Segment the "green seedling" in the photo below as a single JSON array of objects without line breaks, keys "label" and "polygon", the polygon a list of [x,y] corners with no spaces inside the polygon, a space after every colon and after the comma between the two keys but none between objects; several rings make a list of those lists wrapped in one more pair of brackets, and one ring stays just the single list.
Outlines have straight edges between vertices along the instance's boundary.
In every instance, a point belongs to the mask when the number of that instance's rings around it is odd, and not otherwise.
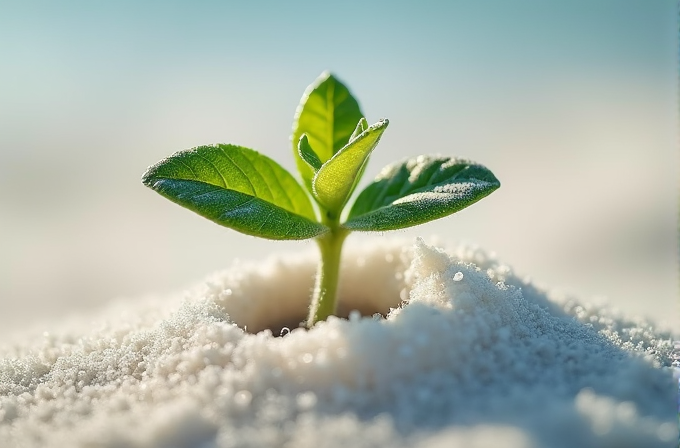
[{"label": "green seedling", "polygon": [[301,240],[314,238],[319,247],[321,255],[307,322],[309,327],[335,313],[341,251],[345,238],[353,231],[384,231],[410,227],[452,214],[474,203],[499,188],[500,183],[487,168],[467,160],[438,156],[421,155],[389,165],[359,194],[351,207],[346,206],[364,172],[370,155],[388,126],[388,119],[383,119],[369,126],[357,102],[345,85],[326,71],[304,93],[294,118],[292,140],[293,152],[303,184],[299,184],[293,176],[272,159],[249,148],[228,144],[202,146],[178,152],[148,168],[142,179],[144,184],[169,199],[219,224],[249,235],[276,240]]}]

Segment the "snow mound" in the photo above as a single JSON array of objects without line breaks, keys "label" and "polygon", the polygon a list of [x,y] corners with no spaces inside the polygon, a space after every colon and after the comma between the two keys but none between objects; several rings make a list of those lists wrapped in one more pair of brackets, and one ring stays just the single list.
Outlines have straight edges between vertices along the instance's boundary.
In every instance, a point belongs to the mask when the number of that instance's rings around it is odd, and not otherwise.
[{"label": "snow mound", "polygon": [[38,336],[25,336],[20,342],[0,349],[0,447],[408,447],[438,448],[465,447],[672,447],[677,443],[677,372],[674,378],[672,336],[643,321],[620,317],[606,310],[541,290],[480,249],[466,246],[438,249],[418,240],[414,247],[397,241],[346,249],[342,270],[341,309],[350,319],[332,318],[309,331],[295,327],[305,316],[316,263],[316,254],[271,259],[264,263],[236,266],[214,275],[186,295],[119,304],[103,311],[94,325],[85,320]]}]

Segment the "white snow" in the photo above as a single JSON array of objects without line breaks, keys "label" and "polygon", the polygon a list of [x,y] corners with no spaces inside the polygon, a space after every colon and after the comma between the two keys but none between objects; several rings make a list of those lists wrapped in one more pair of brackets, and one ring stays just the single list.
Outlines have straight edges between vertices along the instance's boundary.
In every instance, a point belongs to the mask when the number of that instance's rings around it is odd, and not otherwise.
[{"label": "white snow", "polygon": [[239,264],[213,276],[184,295],[119,302],[93,317],[76,319],[42,334],[20,333],[0,350],[0,447],[422,447],[426,448],[477,447],[671,447],[677,444],[678,371],[673,369],[673,335],[656,329],[652,323],[622,317],[607,309],[550,293],[514,275],[511,269],[478,248],[463,245],[442,250],[417,241],[415,246],[396,240],[346,249],[342,268],[341,313],[350,319],[332,318],[309,331],[294,326],[304,318],[316,264],[316,253],[273,258],[261,263]]}]

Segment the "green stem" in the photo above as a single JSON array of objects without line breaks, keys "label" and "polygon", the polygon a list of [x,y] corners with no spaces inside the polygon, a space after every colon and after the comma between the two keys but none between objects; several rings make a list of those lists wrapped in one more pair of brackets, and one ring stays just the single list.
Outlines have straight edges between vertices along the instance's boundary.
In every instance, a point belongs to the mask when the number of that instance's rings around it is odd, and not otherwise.
[{"label": "green stem", "polygon": [[339,272],[342,247],[345,239],[349,232],[337,226],[331,226],[331,231],[316,239],[321,255],[317,273],[316,283],[310,308],[306,327],[310,328],[319,321],[324,321],[331,315],[336,314],[337,302],[337,292],[339,277]]}]

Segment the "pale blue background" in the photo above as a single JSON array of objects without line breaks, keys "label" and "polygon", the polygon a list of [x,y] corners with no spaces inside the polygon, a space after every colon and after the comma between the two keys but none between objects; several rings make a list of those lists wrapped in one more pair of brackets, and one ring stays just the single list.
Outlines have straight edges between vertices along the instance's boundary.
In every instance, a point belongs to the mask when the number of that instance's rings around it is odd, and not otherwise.
[{"label": "pale blue background", "polygon": [[80,1],[0,1],[0,326],[6,331],[28,323],[94,307],[115,297],[174,291],[200,281],[207,273],[230,265],[235,258],[258,259],[270,252],[313,250],[311,243],[275,243],[248,237],[217,226],[161,198],[139,183],[145,167],[177,150],[208,143],[231,142],[259,149],[292,170],[289,137],[292,116],[303,89],[324,69],[332,69],[357,95],[370,122],[386,116],[392,121],[367,171],[367,180],[389,161],[421,153],[441,153],[472,158],[490,167],[504,185],[492,196],[455,216],[394,235],[409,236],[439,234],[448,239],[474,241],[541,282],[590,297],[603,294],[627,312],[669,319],[677,326],[677,195],[678,187],[676,2],[669,0],[471,1],[345,1],[341,2],[265,1]]}]

